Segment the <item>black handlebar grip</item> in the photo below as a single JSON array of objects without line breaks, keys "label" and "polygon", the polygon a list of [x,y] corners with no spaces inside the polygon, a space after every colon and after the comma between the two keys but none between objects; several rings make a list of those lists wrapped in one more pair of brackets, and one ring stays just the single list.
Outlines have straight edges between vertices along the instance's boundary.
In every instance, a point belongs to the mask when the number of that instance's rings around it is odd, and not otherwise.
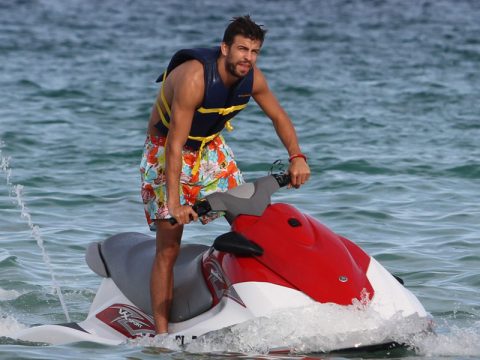
[{"label": "black handlebar grip", "polygon": [[278,183],[280,187],[282,187],[286,186],[291,183],[289,182],[291,181],[290,176],[288,173],[282,173],[278,174],[273,174],[274,177]]},{"label": "black handlebar grip", "polygon": [[[206,215],[207,213],[211,211],[211,207],[209,203],[206,199],[202,199],[204,200],[197,201],[192,207],[195,212],[200,216]],[[178,221],[174,218],[172,217],[168,219],[168,220],[171,225],[175,225]]]}]

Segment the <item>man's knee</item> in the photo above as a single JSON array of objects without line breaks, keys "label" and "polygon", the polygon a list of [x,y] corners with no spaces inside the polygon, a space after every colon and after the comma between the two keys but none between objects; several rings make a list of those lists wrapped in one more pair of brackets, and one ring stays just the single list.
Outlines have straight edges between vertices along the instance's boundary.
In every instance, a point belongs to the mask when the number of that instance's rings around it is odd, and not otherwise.
[{"label": "man's knee", "polygon": [[160,245],[157,241],[156,252],[155,256],[164,260],[165,261],[174,261],[177,257],[179,253],[180,247],[179,243],[175,241],[172,241],[168,242],[160,242]]},{"label": "man's knee", "polygon": [[164,243],[160,244],[160,247],[158,243],[157,242],[156,252],[156,256],[159,256],[168,258],[175,257],[178,255],[180,248],[179,244],[176,242],[171,242],[166,244]]},{"label": "man's knee", "polygon": [[180,248],[180,244],[183,231],[183,226],[171,226],[168,222],[162,221],[156,221],[157,228],[156,239],[156,258],[160,260],[170,262],[174,262],[179,252]]}]

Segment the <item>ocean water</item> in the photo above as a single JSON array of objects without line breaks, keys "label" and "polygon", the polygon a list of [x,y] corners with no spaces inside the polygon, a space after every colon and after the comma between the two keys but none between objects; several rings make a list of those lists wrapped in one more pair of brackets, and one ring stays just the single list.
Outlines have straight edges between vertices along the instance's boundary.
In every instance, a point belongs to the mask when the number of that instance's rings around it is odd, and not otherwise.
[{"label": "ocean water", "polygon": [[[70,359],[74,358],[137,359],[265,358],[271,344],[280,341],[292,350],[289,358],[348,359],[372,358],[431,359],[480,359],[480,88],[480,2],[473,0],[403,1],[317,0],[216,1],[212,0],[114,1],[13,0],[0,2],[0,353],[1,359]],[[166,350],[151,343],[131,343],[115,347],[81,344],[54,347],[20,343],[8,337],[16,331],[34,324],[84,320],[100,281],[83,262],[86,245],[125,230],[148,233],[140,200],[138,167],[149,113],[158,88],[154,81],[175,50],[187,47],[218,45],[230,17],[248,13],[269,30],[258,64],[285,109],[291,115],[312,170],[312,180],[299,190],[282,190],[273,200],[291,203],[364,248],[393,273],[400,276],[434,318],[436,334],[411,340],[412,349],[354,354],[322,354],[336,339],[322,337],[322,312],[351,322],[355,317],[336,309],[308,308],[287,312],[211,335],[187,350],[170,343]],[[226,135],[248,180],[266,174],[274,160],[287,158],[269,120],[254,103],[234,120],[235,132]],[[195,224],[187,227],[183,242],[208,242],[227,228],[223,220],[204,226]],[[391,322],[385,330],[402,334],[402,329]]]}]

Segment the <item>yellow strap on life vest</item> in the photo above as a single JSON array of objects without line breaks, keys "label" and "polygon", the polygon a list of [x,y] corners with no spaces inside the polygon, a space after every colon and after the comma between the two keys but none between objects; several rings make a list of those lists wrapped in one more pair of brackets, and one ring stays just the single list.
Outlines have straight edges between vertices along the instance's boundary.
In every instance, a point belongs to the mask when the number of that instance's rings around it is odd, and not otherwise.
[{"label": "yellow strap on life vest", "polygon": [[225,124],[225,128],[230,132],[234,130],[234,128],[231,123],[231,120],[228,120]]},{"label": "yellow strap on life vest", "polygon": [[198,150],[198,154],[193,168],[192,170],[192,174],[193,176],[197,174],[201,163],[201,159],[202,151],[207,143],[211,141],[217,137],[220,133],[221,132],[219,132],[212,135],[205,137],[194,137],[190,136],[187,138],[194,140],[201,141],[201,144]]},{"label": "yellow strap on life vest", "polygon": [[[218,113],[221,115],[227,115],[235,111],[239,111],[243,109],[247,106],[247,104],[243,104],[241,105],[237,105],[226,108],[212,108],[208,109],[203,107],[200,107],[197,111],[204,114],[211,113]],[[234,128],[232,125],[230,120],[228,120],[225,124],[225,128],[230,132],[234,130]]]},{"label": "yellow strap on life vest", "polygon": [[[198,154],[192,171],[192,175],[196,175],[199,169],[201,161],[201,154],[206,144],[216,138],[220,133],[220,132],[204,137],[198,136],[188,136],[188,139],[202,142],[198,150]],[[164,114],[157,101],[156,103],[157,111],[159,114],[162,122],[168,129],[170,124],[166,119]],[[228,123],[229,127],[226,125],[227,130],[232,131],[228,128],[232,125]]]},{"label": "yellow strap on life vest", "polygon": [[[220,132],[217,132],[216,134],[210,135],[206,137],[196,136],[188,136],[188,139],[198,141],[204,141],[204,139],[207,139],[206,142],[213,140]],[[162,122],[165,126],[166,128],[170,128],[170,124],[167,120],[158,102],[156,102],[156,107],[159,114]],[[233,127],[230,123],[230,121],[227,121],[226,125],[225,123],[225,128],[230,131],[234,128]]]},{"label": "yellow strap on life vest", "polygon": [[166,110],[168,115],[170,116],[171,114],[171,110],[167,101],[166,100],[164,93],[164,86],[167,73],[167,71],[165,71],[163,75],[161,90],[161,99]]},{"label": "yellow strap on life vest", "polygon": [[221,115],[227,115],[235,111],[238,111],[243,109],[248,105],[246,104],[242,104],[240,105],[236,105],[226,108],[208,108],[201,107],[196,110],[202,113],[218,113]]}]

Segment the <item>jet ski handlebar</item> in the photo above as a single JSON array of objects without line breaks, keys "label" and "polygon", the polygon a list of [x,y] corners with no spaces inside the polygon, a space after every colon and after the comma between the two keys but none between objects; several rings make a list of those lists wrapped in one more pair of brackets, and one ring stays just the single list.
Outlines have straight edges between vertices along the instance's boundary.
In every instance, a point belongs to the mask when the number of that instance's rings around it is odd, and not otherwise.
[{"label": "jet ski handlebar", "polygon": [[[210,204],[207,199],[201,199],[203,200],[198,200],[192,207],[192,209],[199,215],[197,216],[202,216],[207,214],[212,210]],[[178,221],[173,217],[168,219],[168,220],[171,225],[175,225]]]},{"label": "jet ski handlebar", "polygon": [[275,174],[270,175],[272,176],[277,180],[278,184],[280,187],[284,187],[288,185],[290,183],[291,179],[289,174],[285,172],[281,173]]},{"label": "jet ski handlebar", "polygon": [[[237,215],[246,214],[260,216],[270,203],[271,195],[280,188],[286,186],[290,183],[290,175],[287,173],[279,173],[266,176],[258,179],[250,183],[246,183],[222,193],[220,192],[213,193],[198,201],[192,206],[193,210],[200,216],[206,215],[211,211],[223,211],[228,222],[232,222]],[[170,217],[169,222],[173,225],[177,223],[176,219]]]}]

